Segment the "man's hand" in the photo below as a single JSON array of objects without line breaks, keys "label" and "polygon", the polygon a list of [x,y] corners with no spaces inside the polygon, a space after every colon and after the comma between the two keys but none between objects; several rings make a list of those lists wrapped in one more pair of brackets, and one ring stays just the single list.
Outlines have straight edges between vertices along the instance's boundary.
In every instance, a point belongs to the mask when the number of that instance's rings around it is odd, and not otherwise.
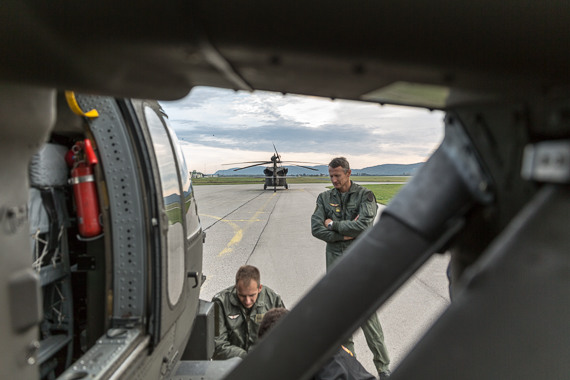
[{"label": "man's hand", "polygon": [[[329,218],[324,221],[324,225],[326,228],[331,221],[332,223],[332,219]],[[359,215],[357,215],[354,220],[355,221],[357,221],[359,219]],[[347,240],[351,240],[349,239],[344,239]]]},{"label": "man's hand", "polygon": [[[329,223],[332,222],[332,219],[329,218],[324,221],[324,225],[327,229]],[[348,236],[344,236],[343,239],[344,241],[353,240],[354,238],[355,237]],[[358,220],[359,216],[358,214],[354,220]]]}]

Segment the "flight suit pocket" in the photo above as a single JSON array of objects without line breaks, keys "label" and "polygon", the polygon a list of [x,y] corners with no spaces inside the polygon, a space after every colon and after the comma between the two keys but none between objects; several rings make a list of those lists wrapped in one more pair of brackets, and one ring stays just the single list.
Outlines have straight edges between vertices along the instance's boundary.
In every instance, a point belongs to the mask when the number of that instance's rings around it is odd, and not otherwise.
[{"label": "flight suit pocket", "polygon": [[227,321],[229,329],[232,333],[236,331],[240,331],[241,327],[244,322],[243,318],[240,314],[237,314],[233,315],[228,315],[227,317]]},{"label": "flight suit pocket", "polygon": [[339,203],[330,202],[327,207],[326,213],[327,218],[329,218],[333,220],[341,220],[342,218],[342,211]]},{"label": "flight suit pocket", "polygon": [[241,314],[237,313],[238,314],[229,314],[227,317],[228,324],[229,324],[232,329],[235,328],[239,327],[243,322],[243,318]]},{"label": "flight suit pocket", "polygon": [[347,210],[347,214],[348,216],[351,221],[355,219],[358,215],[358,208],[352,207],[348,207]]},{"label": "flight suit pocket", "polygon": [[242,347],[245,342],[244,338],[242,335],[243,326],[242,326],[245,322],[243,318],[239,313],[234,315],[228,315],[227,319],[229,340],[232,345],[236,345]]},{"label": "flight suit pocket", "polygon": [[256,314],[255,317],[255,323],[260,324],[262,320],[265,315],[265,313],[260,313],[262,314]]}]

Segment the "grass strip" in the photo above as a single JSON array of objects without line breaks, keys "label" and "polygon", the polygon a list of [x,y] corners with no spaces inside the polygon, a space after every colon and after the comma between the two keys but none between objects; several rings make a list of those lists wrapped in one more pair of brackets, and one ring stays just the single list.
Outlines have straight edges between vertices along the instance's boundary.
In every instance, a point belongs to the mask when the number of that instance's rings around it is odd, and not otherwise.
[{"label": "grass strip", "polygon": [[387,205],[391,199],[395,196],[404,185],[402,184],[365,184],[361,186],[371,190],[374,194],[378,203],[385,205]]}]

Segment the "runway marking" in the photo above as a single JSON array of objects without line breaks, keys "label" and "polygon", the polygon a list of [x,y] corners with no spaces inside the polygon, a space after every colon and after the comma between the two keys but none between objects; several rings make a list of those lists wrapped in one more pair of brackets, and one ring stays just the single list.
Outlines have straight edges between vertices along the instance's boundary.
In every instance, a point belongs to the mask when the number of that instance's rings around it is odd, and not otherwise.
[{"label": "runway marking", "polygon": [[231,252],[233,250],[232,246],[239,242],[243,237],[243,232],[241,228],[236,224],[232,221],[221,218],[213,215],[200,214],[223,222],[231,226],[234,231],[234,235],[223,250],[217,255],[218,257],[222,256],[227,253]]},{"label": "runway marking", "polygon": [[[243,231],[249,227],[253,222],[257,222],[262,221],[258,216],[266,212],[262,210],[264,210],[272,197],[276,196],[276,193],[273,193],[271,197],[257,210],[251,218],[247,219],[238,220],[234,220],[224,219],[213,215],[201,214],[202,215],[212,218],[230,225],[234,231],[234,235],[223,250],[219,252],[217,256],[220,257],[224,255],[233,251],[233,246],[240,242],[243,237]],[[237,221],[246,222],[246,227],[243,229],[233,222]]]},{"label": "runway marking", "polygon": [[243,236],[243,230],[239,229],[235,234],[230,241],[226,246],[218,255],[218,257],[220,257],[227,253],[229,253],[233,250],[232,246],[238,243],[242,240]]},{"label": "runway marking", "polygon": [[248,224],[252,223],[254,220],[254,218],[258,218],[260,214],[265,213],[265,211],[263,211],[271,199],[271,198],[276,196],[277,194],[278,193],[273,193],[271,197],[267,199],[267,201],[263,204],[261,208],[257,210],[250,220],[249,219]]}]

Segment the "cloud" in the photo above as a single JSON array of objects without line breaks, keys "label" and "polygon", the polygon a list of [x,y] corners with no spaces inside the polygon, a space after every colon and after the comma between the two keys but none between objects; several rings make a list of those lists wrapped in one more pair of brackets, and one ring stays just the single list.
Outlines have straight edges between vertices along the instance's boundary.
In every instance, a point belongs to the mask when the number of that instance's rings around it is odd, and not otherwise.
[{"label": "cloud", "polygon": [[280,94],[262,91],[251,93],[203,87],[197,87],[183,100],[161,103],[168,115],[172,126],[181,141],[191,169],[202,171],[205,166],[211,171],[222,169],[220,163],[259,160],[267,160],[272,153],[274,143],[284,160],[294,160],[328,162],[329,158],[340,155],[352,158],[352,166],[356,168],[386,163],[411,163],[424,161],[440,142],[443,136],[443,112],[396,106],[381,106],[369,103]]}]

